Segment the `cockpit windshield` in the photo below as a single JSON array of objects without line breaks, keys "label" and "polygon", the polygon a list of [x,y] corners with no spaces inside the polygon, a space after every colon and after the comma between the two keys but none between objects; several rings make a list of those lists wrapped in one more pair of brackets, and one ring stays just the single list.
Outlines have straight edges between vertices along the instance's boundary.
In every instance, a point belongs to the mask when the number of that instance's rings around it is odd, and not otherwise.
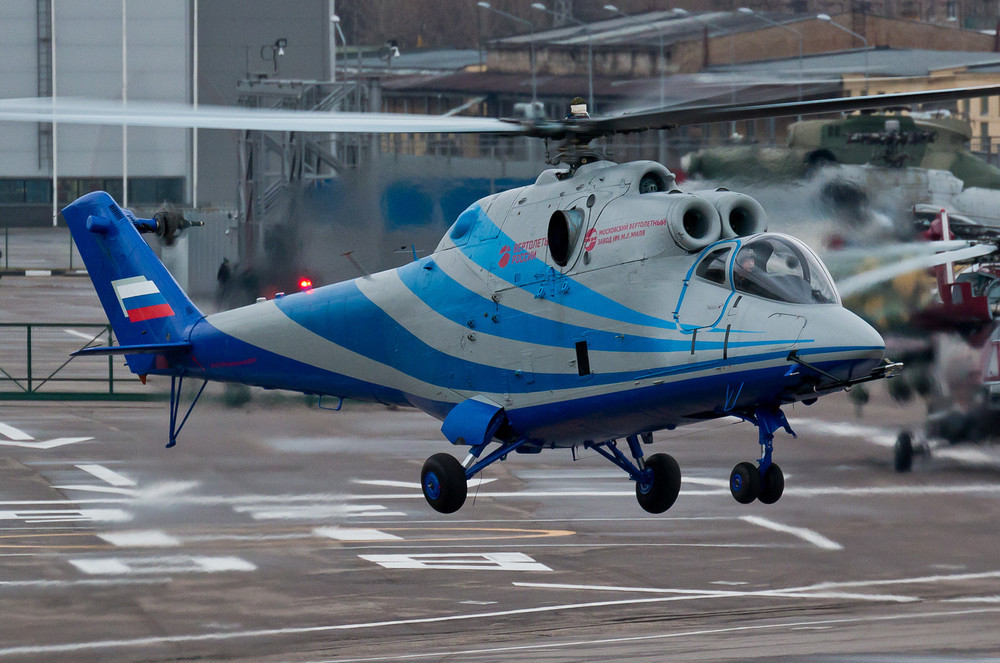
[{"label": "cockpit windshield", "polygon": [[784,302],[804,304],[839,304],[840,300],[829,274],[818,258],[803,244],[788,236],[767,234],[751,239],[736,254],[733,270],[733,279],[736,290],[765,298]]}]

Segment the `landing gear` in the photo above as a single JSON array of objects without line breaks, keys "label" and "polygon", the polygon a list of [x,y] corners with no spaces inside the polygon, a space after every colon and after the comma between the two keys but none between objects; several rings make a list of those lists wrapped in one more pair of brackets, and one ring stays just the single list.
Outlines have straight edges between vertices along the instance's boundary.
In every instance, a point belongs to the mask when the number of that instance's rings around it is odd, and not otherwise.
[{"label": "landing gear", "polygon": [[781,427],[795,438],[796,436],[779,407],[767,408],[759,406],[751,413],[736,415],[755,425],[758,429],[762,455],[755,465],[749,462],[742,462],[736,465],[730,474],[730,490],[735,500],[743,504],[748,504],[756,500],[766,504],[773,504],[781,497],[784,487],[784,477],[781,468],[771,460],[773,448],[773,434]]},{"label": "landing gear", "polygon": [[782,470],[777,464],[772,463],[761,479],[761,487],[757,498],[761,503],[768,504],[773,504],[780,498],[783,492],[784,484],[784,479]]},{"label": "landing gear", "polygon": [[652,472],[652,479],[647,481],[636,481],[636,495],[638,503],[647,512],[657,514],[662,513],[669,509],[675,501],[680,490],[681,478],[681,472],[677,461],[670,455],[660,453],[650,457],[645,461],[646,470]]},{"label": "landing gear", "polygon": [[439,453],[428,458],[423,467],[421,475],[421,485],[423,493],[430,506],[441,513],[450,514],[461,508],[465,501],[467,494],[467,482],[465,469],[459,461],[449,454],[445,453]]},{"label": "landing gear", "polygon": [[[677,461],[668,454],[655,454],[644,460],[639,437],[634,435],[626,437],[634,463],[619,450],[615,440],[586,445],[628,473],[630,478],[636,482],[636,495],[639,505],[647,512],[657,514],[667,511],[674,503],[679,493],[681,482],[681,472]],[[642,440],[648,443],[652,441],[651,435],[643,433]]]},{"label": "landing gear", "polygon": [[758,469],[751,462],[741,462],[735,466],[730,475],[730,490],[735,500],[743,504],[748,504],[752,502],[757,498],[760,491],[760,475]]}]

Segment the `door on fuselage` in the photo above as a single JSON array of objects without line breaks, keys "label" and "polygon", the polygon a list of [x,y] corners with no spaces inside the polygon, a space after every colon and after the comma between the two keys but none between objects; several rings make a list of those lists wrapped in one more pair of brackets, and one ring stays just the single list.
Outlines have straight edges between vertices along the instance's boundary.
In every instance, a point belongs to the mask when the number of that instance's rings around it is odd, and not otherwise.
[{"label": "door on fuselage", "polygon": [[715,244],[705,249],[688,272],[676,307],[675,320],[684,331],[717,327],[722,321],[733,292],[731,282],[731,272],[730,265],[733,253],[737,245],[736,241]]}]

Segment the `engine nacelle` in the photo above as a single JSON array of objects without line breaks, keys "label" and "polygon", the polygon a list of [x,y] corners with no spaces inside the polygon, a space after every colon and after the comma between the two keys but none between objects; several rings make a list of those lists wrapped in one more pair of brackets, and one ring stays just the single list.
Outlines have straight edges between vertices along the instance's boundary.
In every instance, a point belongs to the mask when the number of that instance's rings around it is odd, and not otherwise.
[{"label": "engine nacelle", "polygon": [[723,228],[719,213],[705,197],[674,191],[665,195],[666,200],[665,210],[671,237],[678,246],[690,252],[698,251],[721,238]]},{"label": "engine nacelle", "polygon": [[740,237],[765,232],[767,228],[767,221],[766,214],[760,203],[748,195],[721,188],[719,189],[698,191],[694,193],[710,202],[718,212],[721,219],[721,232],[723,238],[729,238]]}]

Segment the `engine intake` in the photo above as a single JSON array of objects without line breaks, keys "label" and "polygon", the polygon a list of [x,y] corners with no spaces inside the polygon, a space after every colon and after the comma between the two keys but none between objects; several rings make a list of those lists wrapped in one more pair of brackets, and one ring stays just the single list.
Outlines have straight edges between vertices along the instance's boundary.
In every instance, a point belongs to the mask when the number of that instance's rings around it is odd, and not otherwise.
[{"label": "engine intake", "polygon": [[694,192],[699,196],[710,202],[718,212],[721,219],[721,233],[723,238],[730,238],[747,236],[766,231],[767,227],[766,213],[760,203],[748,195],[721,188],[714,190],[709,190]]},{"label": "engine intake", "polygon": [[678,192],[672,192],[668,195],[666,214],[671,237],[678,246],[690,252],[698,251],[719,239],[722,232],[722,224],[719,213],[709,201],[699,196]]}]

